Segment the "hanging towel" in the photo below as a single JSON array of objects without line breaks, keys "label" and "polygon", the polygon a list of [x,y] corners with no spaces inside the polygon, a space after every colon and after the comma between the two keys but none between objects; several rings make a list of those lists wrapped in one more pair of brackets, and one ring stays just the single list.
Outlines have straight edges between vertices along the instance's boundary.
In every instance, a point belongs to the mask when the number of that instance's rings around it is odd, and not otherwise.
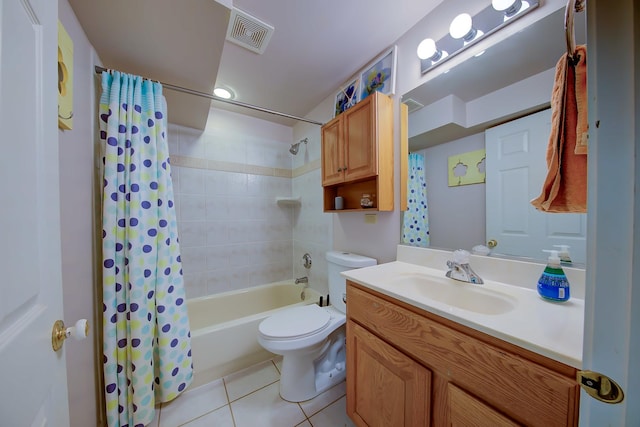
[{"label": "hanging towel", "polygon": [[[576,51],[580,53],[580,73],[567,54],[563,55],[556,65],[555,81],[551,101],[552,116],[551,121],[551,129],[546,156],[548,171],[540,196],[532,200],[531,204],[539,210],[547,212],[558,212],[585,213],[587,208],[587,156],[575,152],[586,151],[586,135],[587,131],[586,108],[587,101],[586,94],[586,86],[576,87],[576,77],[579,72],[586,83],[586,48],[579,45]],[[584,135],[585,141],[584,147],[576,150],[578,134]],[[582,100],[579,105],[576,96],[579,92]],[[579,108],[584,115],[582,119],[578,117]]]},{"label": "hanging towel", "polygon": [[587,75],[586,54],[587,56],[586,46],[580,44],[576,49],[574,56],[575,66],[575,94],[577,110],[576,139],[575,154],[582,154],[586,155],[588,151],[588,124]]}]

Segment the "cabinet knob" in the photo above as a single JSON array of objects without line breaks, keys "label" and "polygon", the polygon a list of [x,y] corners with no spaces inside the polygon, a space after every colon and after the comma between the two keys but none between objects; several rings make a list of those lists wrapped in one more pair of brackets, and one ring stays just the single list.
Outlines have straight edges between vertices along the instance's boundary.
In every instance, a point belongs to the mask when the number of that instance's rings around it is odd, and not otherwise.
[{"label": "cabinet knob", "polygon": [[343,170],[340,166],[337,170],[337,172],[341,172]]}]

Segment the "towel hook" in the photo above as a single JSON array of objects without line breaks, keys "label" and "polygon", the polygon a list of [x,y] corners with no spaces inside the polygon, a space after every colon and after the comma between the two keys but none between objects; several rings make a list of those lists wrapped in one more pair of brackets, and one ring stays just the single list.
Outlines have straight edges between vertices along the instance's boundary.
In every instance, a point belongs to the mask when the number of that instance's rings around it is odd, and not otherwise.
[{"label": "towel hook", "polygon": [[572,63],[576,62],[575,54],[576,50],[574,23],[574,13],[583,11],[587,0],[568,0],[565,11],[565,31],[567,50],[569,59]]}]

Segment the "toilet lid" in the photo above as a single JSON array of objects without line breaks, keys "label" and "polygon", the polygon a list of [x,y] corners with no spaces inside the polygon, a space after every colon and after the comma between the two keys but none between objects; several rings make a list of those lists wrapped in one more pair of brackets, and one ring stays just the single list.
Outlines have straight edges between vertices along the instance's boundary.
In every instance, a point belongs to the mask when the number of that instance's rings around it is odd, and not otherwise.
[{"label": "toilet lid", "polygon": [[324,329],[329,325],[331,316],[327,311],[314,304],[304,306],[294,307],[286,309],[267,318],[259,324],[259,331],[263,337],[274,339],[291,339],[302,338],[318,332]]}]

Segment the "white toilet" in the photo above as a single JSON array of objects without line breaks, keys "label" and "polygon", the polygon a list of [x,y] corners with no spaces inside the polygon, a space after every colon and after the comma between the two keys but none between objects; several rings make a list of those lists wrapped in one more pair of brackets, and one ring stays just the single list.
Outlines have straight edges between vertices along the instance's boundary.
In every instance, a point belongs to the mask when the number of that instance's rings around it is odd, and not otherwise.
[{"label": "white toilet", "polygon": [[328,278],[330,294],[330,306],[322,307],[314,304],[286,309],[263,320],[259,325],[258,341],[266,350],[283,356],[280,384],[280,394],[283,399],[293,402],[306,401],[345,379],[345,364],[346,280],[339,274],[342,271],[374,265],[378,262],[374,259],[346,252],[331,251],[326,253],[328,264]]}]

